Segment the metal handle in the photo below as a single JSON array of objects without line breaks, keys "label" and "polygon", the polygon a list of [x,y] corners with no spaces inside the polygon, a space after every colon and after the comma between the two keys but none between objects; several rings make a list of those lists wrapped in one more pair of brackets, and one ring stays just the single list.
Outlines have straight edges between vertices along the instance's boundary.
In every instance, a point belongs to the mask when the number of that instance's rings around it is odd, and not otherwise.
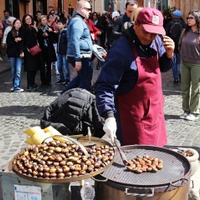
[{"label": "metal handle", "polygon": [[94,181],[101,182],[107,182],[108,180],[108,178],[102,179],[102,180],[92,177],[90,178],[94,180]]},{"label": "metal handle", "polygon": [[171,186],[175,188],[179,187],[183,185],[185,184],[183,183],[186,183],[190,180],[188,178],[184,177],[182,178],[178,181],[174,183],[170,183],[170,187]]},{"label": "metal handle", "polygon": [[141,189],[142,194],[141,192],[140,194],[138,189],[130,188],[125,188],[125,194],[128,196],[143,197],[153,197],[154,195],[154,188],[144,189],[146,188]]}]

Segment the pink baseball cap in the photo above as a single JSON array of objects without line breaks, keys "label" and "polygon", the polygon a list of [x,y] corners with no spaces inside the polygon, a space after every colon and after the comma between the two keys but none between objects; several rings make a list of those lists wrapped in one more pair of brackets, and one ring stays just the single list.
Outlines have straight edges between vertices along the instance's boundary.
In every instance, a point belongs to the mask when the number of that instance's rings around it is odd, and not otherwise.
[{"label": "pink baseball cap", "polygon": [[163,26],[163,17],[162,13],[158,10],[154,8],[149,8],[149,7],[147,8],[143,8],[139,13],[137,17],[137,21],[141,23],[146,31],[150,33],[160,34],[165,35],[165,30]]}]

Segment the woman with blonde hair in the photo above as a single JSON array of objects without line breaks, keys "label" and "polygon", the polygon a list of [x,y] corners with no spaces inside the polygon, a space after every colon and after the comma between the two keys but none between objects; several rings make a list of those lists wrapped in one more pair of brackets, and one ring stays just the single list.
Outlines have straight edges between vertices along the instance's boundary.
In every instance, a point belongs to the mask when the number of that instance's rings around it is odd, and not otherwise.
[{"label": "woman with blonde hair", "polygon": [[138,13],[144,8],[142,7],[137,7],[137,9],[136,7],[132,13],[131,18],[132,23],[134,23],[136,20]]},{"label": "woman with blonde hair", "polygon": [[56,40],[57,42],[57,35],[54,31],[52,27],[47,24],[47,16],[42,14],[39,20],[38,31],[38,38],[39,44],[42,50],[41,55],[41,67],[40,71],[41,75],[41,79],[42,85],[51,85],[51,63],[57,60],[55,50],[53,44]]}]

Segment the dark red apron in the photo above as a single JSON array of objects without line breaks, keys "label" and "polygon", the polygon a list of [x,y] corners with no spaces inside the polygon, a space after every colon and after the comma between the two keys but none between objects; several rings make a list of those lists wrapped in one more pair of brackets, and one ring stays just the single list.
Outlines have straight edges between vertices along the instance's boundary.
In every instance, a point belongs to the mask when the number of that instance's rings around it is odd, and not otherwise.
[{"label": "dark red apron", "polygon": [[165,124],[164,113],[163,111],[164,107],[164,99],[162,91],[161,73],[158,61],[158,55],[150,58],[140,58],[137,53],[135,48],[132,49],[136,58],[136,62],[138,69],[138,80],[134,88],[128,93],[124,95],[118,97],[118,104],[120,120],[121,130],[123,142],[123,145],[142,144],[160,146],[164,146],[167,142],[167,137]]}]

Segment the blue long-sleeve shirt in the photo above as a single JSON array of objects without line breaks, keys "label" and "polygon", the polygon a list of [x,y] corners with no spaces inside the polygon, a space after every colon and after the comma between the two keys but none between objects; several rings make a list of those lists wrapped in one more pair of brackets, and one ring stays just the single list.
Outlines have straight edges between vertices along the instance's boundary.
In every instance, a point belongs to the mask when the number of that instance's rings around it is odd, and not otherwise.
[{"label": "blue long-sleeve shirt", "polygon": [[129,30],[132,36],[132,46],[131,41],[126,36],[122,36],[117,40],[109,51],[105,62],[103,66],[100,74],[95,84],[94,89],[96,97],[96,102],[98,111],[101,116],[106,118],[107,116],[112,115],[116,112],[115,103],[115,96],[119,96],[127,93],[132,90],[136,83],[138,78],[138,70],[135,59],[132,47],[133,44],[136,48],[139,57],[145,57],[150,58],[148,57],[154,56],[158,53],[158,60],[160,67],[161,72],[165,72],[172,68],[173,64],[173,59],[168,58],[166,55],[166,51],[164,47],[160,37],[158,36],[152,42],[149,46],[145,46],[140,43],[137,37],[134,32],[132,26]]}]

